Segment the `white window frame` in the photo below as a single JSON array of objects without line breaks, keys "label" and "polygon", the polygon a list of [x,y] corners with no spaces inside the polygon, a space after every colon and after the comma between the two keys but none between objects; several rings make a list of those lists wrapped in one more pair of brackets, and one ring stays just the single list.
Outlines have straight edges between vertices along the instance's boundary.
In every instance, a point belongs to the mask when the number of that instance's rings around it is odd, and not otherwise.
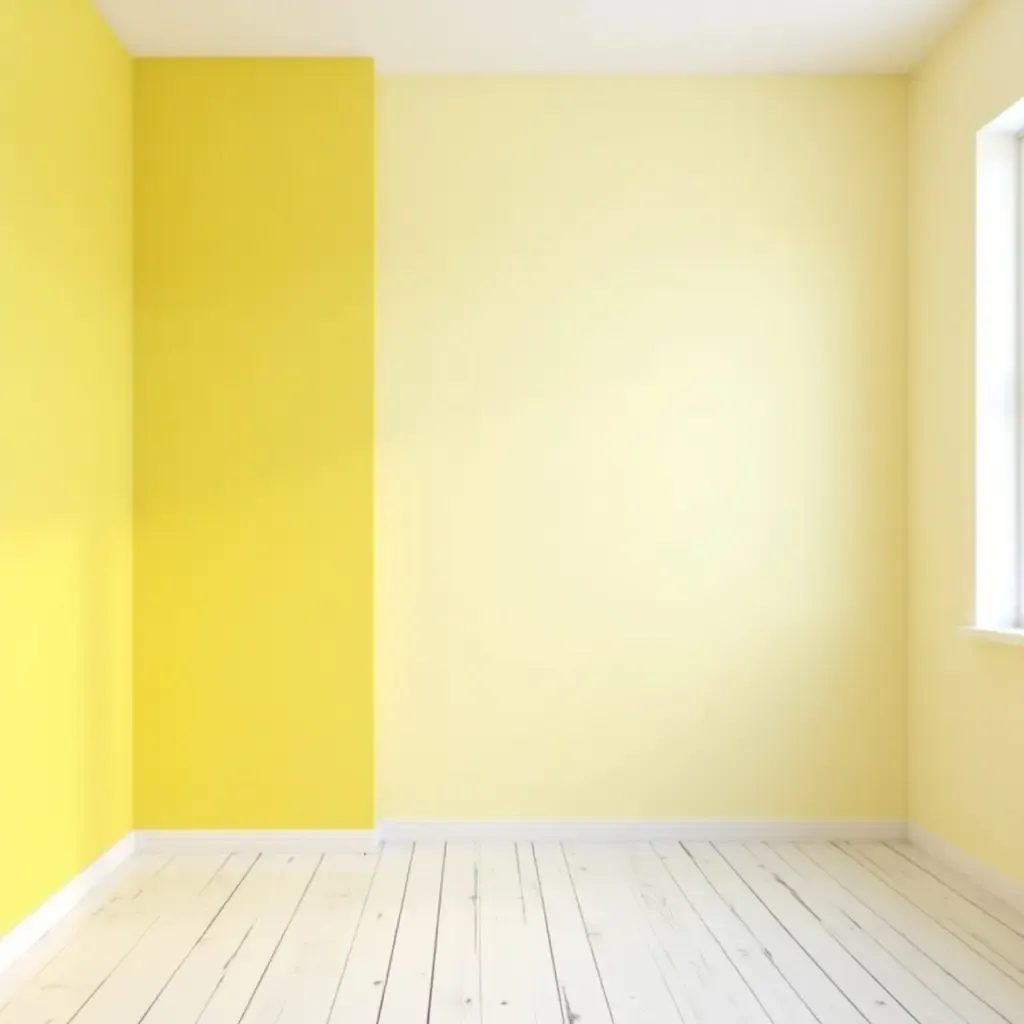
[{"label": "white window frame", "polygon": [[1023,100],[982,130],[977,139],[976,356],[976,577],[973,631],[989,639],[1024,644],[1024,104]]},{"label": "white window frame", "polygon": [[1015,493],[1016,535],[1015,563],[1016,573],[1016,593],[1015,616],[1013,624],[1015,630],[1024,630],[1024,129],[1016,135],[1016,205],[1014,221],[1016,226],[1014,265],[1016,288],[1016,346],[1015,402],[1016,422],[1016,462],[1017,468]]}]

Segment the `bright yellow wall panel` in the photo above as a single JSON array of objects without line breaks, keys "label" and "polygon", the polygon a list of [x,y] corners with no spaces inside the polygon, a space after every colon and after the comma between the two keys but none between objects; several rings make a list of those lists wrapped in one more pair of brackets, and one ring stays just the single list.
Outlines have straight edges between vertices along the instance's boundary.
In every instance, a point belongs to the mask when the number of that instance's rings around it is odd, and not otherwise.
[{"label": "bright yellow wall panel", "polygon": [[911,94],[911,416],[910,705],[911,765],[910,810],[912,820],[995,868],[1024,879],[1024,650],[994,646],[965,636],[960,630],[971,622],[974,584],[975,143],[977,131],[1024,96],[1024,5],[1008,0],[979,4],[914,78]]},{"label": "bright yellow wall panel", "polygon": [[904,79],[795,79],[384,78],[379,84],[378,625],[379,809],[384,818],[496,819],[892,818],[905,815],[906,395],[906,84]]},{"label": "bright yellow wall panel", "polygon": [[136,762],[136,826],[144,828],[338,828],[371,826],[373,818],[373,725],[374,161],[374,74],[371,62],[359,60],[143,60],[136,69]]},{"label": "bright yellow wall panel", "polygon": [[131,68],[128,56],[87,0],[0,1],[0,780],[0,935],[21,919],[131,829],[132,798],[131,729],[131,317],[132,313]]}]

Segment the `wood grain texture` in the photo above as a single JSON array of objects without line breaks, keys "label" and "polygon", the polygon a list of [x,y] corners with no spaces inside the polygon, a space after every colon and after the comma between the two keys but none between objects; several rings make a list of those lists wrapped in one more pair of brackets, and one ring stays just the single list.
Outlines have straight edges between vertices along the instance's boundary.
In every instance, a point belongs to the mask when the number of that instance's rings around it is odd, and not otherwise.
[{"label": "wood grain texture", "polygon": [[821,843],[514,843],[495,840],[481,844],[385,844],[379,853],[183,855],[167,859],[138,854],[75,916],[46,936],[0,984],[0,1024],[483,1024],[947,1024],[1024,1024],[1024,987],[1018,978],[1022,936],[1019,912],[905,845]]},{"label": "wood grain texture", "polygon": [[379,1024],[404,1024],[409,1021],[426,1021],[429,1010],[434,968],[441,890],[445,873],[446,851],[443,844],[417,844],[413,851],[408,883],[394,945],[387,983],[384,988]]}]

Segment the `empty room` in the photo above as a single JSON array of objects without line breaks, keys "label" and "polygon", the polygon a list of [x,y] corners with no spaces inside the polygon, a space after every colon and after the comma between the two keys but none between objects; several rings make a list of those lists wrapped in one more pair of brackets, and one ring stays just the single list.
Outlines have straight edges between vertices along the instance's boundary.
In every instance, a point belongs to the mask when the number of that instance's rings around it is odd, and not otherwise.
[{"label": "empty room", "polygon": [[1024,0],[0,0],[0,1024],[1024,1024]]}]

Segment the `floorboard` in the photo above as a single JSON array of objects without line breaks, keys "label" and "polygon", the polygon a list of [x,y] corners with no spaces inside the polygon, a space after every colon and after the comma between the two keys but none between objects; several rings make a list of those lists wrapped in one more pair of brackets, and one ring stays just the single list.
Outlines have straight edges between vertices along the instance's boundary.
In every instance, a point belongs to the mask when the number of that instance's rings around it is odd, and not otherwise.
[{"label": "floorboard", "polygon": [[901,1016],[923,1024],[969,1024],[890,952],[871,930],[864,927],[837,902],[836,893],[814,876],[797,871],[778,853],[765,844],[753,844],[748,851],[761,869],[793,896],[830,936],[887,995],[887,999],[904,1011]]},{"label": "floorboard", "polygon": [[429,1024],[482,1024],[481,1002],[482,974],[480,912],[480,851],[477,845],[457,843],[447,845],[437,931],[437,940],[429,1012]]},{"label": "floorboard", "polygon": [[331,1024],[343,1024],[355,1020],[376,1021],[380,1010],[383,991],[387,981],[396,934],[410,873],[412,854],[412,844],[390,844],[380,853],[380,860],[338,988],[329,1020]]},{"label": "floorboard", "polygon": [[379,862],[377,857],[358,854],[331,854],[323,857],[297,909],[258,983],[240,1019],[243,1024],[301,1024],[328,1020],[333,1000],[338,989]]},{"label": "floorboard", "polygon": [[685,1019],[700,1022],[720,1022],[724,1024],[770,1024],[764,1009],[724,951],[679,888],[663,863],[648,843],[623,847],[619,857],[628,863],[628,879],[649,936],[649,946],[674,992]]},{"label": "floorboard", "polygon": [[170,865],[171,857],[148,854],[138,854],[123,865],[120,870],[103,882],[0,976],[0,1019],[5,1013],[8,1006],[15,998],[22,1000],[42,972],[72,944],[81,943],[89,933],[87,929],[110,919],[111,912],[116,908],[134,902],[153,877]]},{"label": "floorboard", "polygon": [[888,847],[913,863],[939,881],[996,919],[1009,927],[1017,934],[1024,937],[1024,910],[1008,905],[976,882],[928,855],[910,843],[888,843]]},{"label": "floorboard", "polygon": [[665,1022],[688,1021],[662,968],[661,961],[652,955],[631,886],[628,869],[623,867],[620,853],[611,846],[582,844],[566,846],[566,853],[569,871],[608,999],[615,1024],[645,1024],[652,1021]]},{"label": "floorboard", "polygon": [[843,844],[843,849],[901,894],[913,902],[947,929],[1020,984],[1024,985],[1024,936],[1002,922],[908,860],[882,844]]},{"label": "floorboard", "polygon": [[288,925],[320,861],[318,856],[290,856],[282,854],[263,854],[209,930],[157,999],[144,1024],[235,1024],[239,1021]]},{"label": "floorboard", "polygon": [[820,897],[877,942],[911,975],[927,986],[951,1010],[947,1018],[953,1022],[961,1020],[969,1024],[1002,1024],[1006,1020],[985,1004],[961,982],[833,878],[818,864],[796,846],[781,844],[772,848],[791,868],[819,890]]},{"label": "floorboard", "polygon": [[78,1017],[116,974],[119,967],[161,919],[180,913],[196,899],[222,868],[229,858],[200,856],[189,858],[175,858],[149,878],[130,896],[112,903],[83,925],[81,937],[67,945],[0,1013],[0,1024],[66,1024]]},{"label": "floorboard", "polygon": [[417,844],[413,851],[409,877],[386,984],[384,988],[379,1024],[402,1024],[427,1021],[433,979],[441,889],[445,870],[445,846],[433,844]]},{"label": "floorboard", "polygon": [[115,1016],[143,1020],[223,911],[253,868],[257,857],[253,855],[234,855],[228,858],[198,894],[179,909],[168,907],[147,931],[143,938],[118,965],[104,984],[74,1018],[76,1024],[105,1024]]},{"label": "floorboard", "polygon": [[702,872],[691,854],[679,843],[656,844],[655,850],[662,858],[674,882],[743,978],[770,1020],[790,1024],[814,1024],[818,1020],[780,969],[772,956],[725,898],[719,894]]},{"label": "floorboard", "polygon": [[562,1024],[563,1013],[531,844],[500,843],[483,845],[480,854],[481,999],[482,1017],[490,1024]]},{"label": "floorboard", "polygon": [[533,851],[551,947],[556,977],[561,1000],[563,1019],[567,1022],[585,1021],[589,1024],[612,1024],[612,1014],[574,888],[569,873],[564,852],[560,844],[534,844]]},{"label": "floorboard", "polygon": [[906,843],[393,844],[372,854],[134,857],[0,979],[0,1024],[517,1024],[1024,1024],[1024,914]]},{"label": "floorboard", "polygon": [[940,924],[881,878],[848,850],[834,844],[803,844],[799,847],[845,888],[922,952],[976,995],[981,1001],[1011,1024],[1024,1024],[1024,988]]}]

